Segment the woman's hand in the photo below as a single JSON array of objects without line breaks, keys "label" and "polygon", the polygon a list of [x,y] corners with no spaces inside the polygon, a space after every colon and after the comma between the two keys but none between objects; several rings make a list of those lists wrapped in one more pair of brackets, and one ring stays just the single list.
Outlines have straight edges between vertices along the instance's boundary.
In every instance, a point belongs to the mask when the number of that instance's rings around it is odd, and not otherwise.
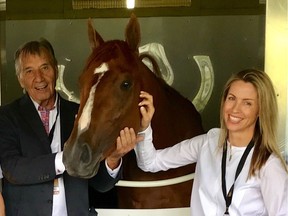
[{"label": "woman's hand", "polygon": [[[116,148],[107,158],[107,163],[110,168],[113,169],[117,168],[119,166],[121,159],[124,155],[130,151],[135,147],[137,143],[143,141],[144,137],[140,135],[136,135],[136,134],[133,128],[129,128],[127,127],[120,131],[120,135],[117,137],[116,144]],[[155,109],[153,103],[153,96],[146,92],[142,91],[140,93],[140,98],[144,99],[139,103],[139,104],[142,117],[140,125],[140,132],[145,130],[146,129],[147,129],[151,122]]]},{"label": "woman's hand", "polygon": [[140,111],[142,115],[141,123],[140,128],[140,132],[146,130],[150,124],[155,111],[155,109],[153,103],[153,96],[148,93],[144,91],[141,91],[140,94],[140,98],[144,99],[139,103],[140,109]]}]

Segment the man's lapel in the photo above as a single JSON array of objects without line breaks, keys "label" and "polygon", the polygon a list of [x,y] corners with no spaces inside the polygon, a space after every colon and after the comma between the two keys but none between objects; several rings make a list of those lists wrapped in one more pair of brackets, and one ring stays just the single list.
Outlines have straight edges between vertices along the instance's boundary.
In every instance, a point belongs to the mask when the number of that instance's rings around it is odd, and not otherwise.
[{"label": "man's lapel", "polygon": [[43,126],[41,119],[33,103],[28,95],[24,95],[21,100],[20,105],[20,111],[24,120],[31,128],[31,133],[33,133],[33,135],[38,137],[40,140],[40,142],[44,144],[45,148],[47,148],[47,150],[51,151],[49,140],[44,127]]}]

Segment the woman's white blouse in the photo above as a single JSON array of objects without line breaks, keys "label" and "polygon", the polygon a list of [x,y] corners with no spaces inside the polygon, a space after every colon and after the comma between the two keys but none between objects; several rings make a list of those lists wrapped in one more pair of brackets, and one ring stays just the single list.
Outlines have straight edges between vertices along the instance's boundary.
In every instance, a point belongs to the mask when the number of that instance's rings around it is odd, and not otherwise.
[{"label": "woman's white blouse", "polygon": [[[135,148],[138,166],[145,171],[156,172],[162,170],[167,170],[171,168],[175,168],[192,163],[197,162],[191,200],[191,216],[200,216],[204,215],[209,216],[223,216],[226,207],[221,186],[221,171],[222,149],[219,148],[218,142],[220,129],[216,128],[212,129],[206,134],[195,137],[191,139],[185,140],[171,147],[161,150],[156,150],[153,145],[152,140],[152,130],[150,126],[141,134],[145,136],[144,142],[139,142]],[[254,150],[254,147],[249,154],[243,168],[234,185],[234,192],[231,204],[229,208],[230,216],[238,215],[253,216],[288,216],[288,175],[279,159],[272,154],[266,163],[257,174],[251,178],[247,179],[252,155]],[[236,147],[232,146],[227,152],[226,173],[226,190],[229,190],[234,181],[237,166],[246,147]]]}]

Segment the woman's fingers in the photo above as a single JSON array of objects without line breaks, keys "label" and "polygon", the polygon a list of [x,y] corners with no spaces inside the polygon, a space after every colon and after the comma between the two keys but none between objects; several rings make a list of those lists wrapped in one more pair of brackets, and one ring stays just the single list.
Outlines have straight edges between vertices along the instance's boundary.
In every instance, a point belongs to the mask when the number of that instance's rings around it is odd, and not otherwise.
[{"label": "woman's fingers", "polygon": [[141,91],[140,94],[140,98],[144,99],[139,103],[141,115],[142,115],[141,123],[141,127],[140,130],[142,131],[146,129],[149,125],[151,121],[154,114],[155,110],[153,103],[153,96],[148,93],[144,91]]}]

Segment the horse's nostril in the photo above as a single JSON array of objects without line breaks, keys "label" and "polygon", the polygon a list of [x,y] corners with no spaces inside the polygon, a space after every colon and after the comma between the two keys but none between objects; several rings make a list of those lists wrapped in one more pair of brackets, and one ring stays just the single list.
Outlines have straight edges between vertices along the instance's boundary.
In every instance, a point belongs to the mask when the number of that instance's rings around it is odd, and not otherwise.
[{"label": "horse's nostril", "polygon": [[80,158],[80,161],[86,164],[90,163],[91,159],[91,155],[92,153],[90,148],[88,144],[84,143],[86,144],[83,144],[82,151]]}]

